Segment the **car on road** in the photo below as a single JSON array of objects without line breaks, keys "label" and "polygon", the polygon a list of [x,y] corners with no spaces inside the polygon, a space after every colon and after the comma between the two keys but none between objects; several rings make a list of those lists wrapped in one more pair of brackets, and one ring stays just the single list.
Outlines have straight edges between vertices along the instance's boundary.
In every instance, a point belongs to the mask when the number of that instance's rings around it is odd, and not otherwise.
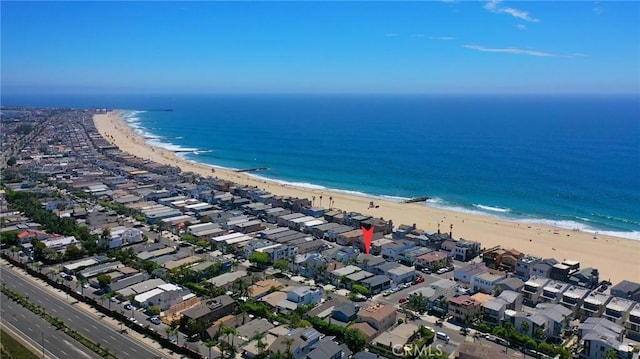
[{"label": "car on road", "polygon": [[155,316],[149,319],[153,324],[157,325],[161,323],[161,319],[160,321],[159,317]]},{"label": "car on road", "polygon": [[416,284],[425,282],[424,281],[424,278],[423,277],[419,277],[417,278],[416,279],[414,283]]},{"label": "car on road", "polygon": [[437,338],[446,342],[447,343],[449,342],[450,338],[448,335],[443,332],[437,332],[436,335]]}]

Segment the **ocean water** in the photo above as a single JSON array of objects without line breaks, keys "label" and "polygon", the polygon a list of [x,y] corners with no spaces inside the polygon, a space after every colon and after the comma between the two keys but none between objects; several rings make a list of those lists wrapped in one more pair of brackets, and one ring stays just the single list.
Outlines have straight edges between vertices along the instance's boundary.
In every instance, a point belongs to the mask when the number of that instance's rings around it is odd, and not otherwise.
[{"label": "ocean water", "polygon": [[153,144],[178,151],[185,159],[228,168],[269,167],[268,171],[253,174],[271,179],[310,187],[332,189],[367,196],[382,197],[398,201],[419,196],[432,197],[425,205],[465,212],[481,213],[527,222],[552,224],[566,228],[610,234],[640,240],[640,99],[636,96],[446,95],[234,95],[188,96],[168,96],[7,98],[3,98],[3,104],[61,107],[103,107],[132,109],[126,114],[127,122]]}]

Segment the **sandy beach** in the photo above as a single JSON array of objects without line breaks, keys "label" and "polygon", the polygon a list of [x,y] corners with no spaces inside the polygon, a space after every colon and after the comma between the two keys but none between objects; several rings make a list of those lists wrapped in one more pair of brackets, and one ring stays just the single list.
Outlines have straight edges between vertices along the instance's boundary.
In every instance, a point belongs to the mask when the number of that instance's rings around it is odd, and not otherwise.
[{"label": "sandy beach", "polygon": [[[624,279],[640,282],[640,241],[603,235],[599,234],[596,240],[592,233],[575,231],[543,225],[504,220],[488,216],[455,212],[429,207],[421,203],[407,204],[349,195],[343,193],[317,190],[286,185],[219,168],[212,173],[213,167],[183,160],[170,151],[147,144],[144,138],[135,134],[119,115],[119,111],[94,116],[95,125],[102,136],[122,150],[136,156],[161,163],[179,166],[183,170],[230,180],[240,184],[258,187],[274,194],[313,199],[316,206],[328,208],[332,199],[333,208],[349,211],[354,211],[393,220],[394,225],[406,224],[410,225],[415,223],[417,227],[429,231],[436,231],[439,222],[442,231],[448,232],[453,224],[453,237],[481,241],[483,249],[499,245],[505,248],[513,248],[528,254],[544,257],[552,257],[558,260],[571,259],[581,261],[581,267],[595,267],[600,270],[600,280],[610,280],[614,283]],[[375,201],[375,208],[368,208],[371,201]]]}]

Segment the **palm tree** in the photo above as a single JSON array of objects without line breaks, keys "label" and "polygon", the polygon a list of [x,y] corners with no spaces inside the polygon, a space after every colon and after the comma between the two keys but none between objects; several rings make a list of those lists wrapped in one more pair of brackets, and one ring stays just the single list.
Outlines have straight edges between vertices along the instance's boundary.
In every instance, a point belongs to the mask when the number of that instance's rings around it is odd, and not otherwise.
[{"label": "palm tree", "polygon": [[319,197],[320,203],[320,207],[322,207],[322,201],[323,197],[321,194]]},{"label": "palm tree", "polygon": [[229,342],[230,346],[230,354],[236,353],[235,352],[235,346],[234,341],[236,334],[237,336],[237,331],[235,328],[226,326],[222,323],[222,330],[223,334],[227,335],[227,341]]},{"label": "palm tree", "polygon": [[264,338],[264,334],[262,333],[256,332],[253,337],[252,339],[256,340],[256,346],[258,350],[258,356],[262,356],[263,353],[265,348],[266,348],[266,344],[263,340]]},{"label": "palm tree", "polygon": [[211,359],[212,355],[211,354],[211,347],[215,345],[216,342],[212,340],[207,340],[204,344],[208,347],[209,351],[208,359]]},{"label": "palm tree", "polygon": [[84,296],[84,285],[88,282],[87,279],[83,278],[80,278],[78,281],[79,286],[80,284],[81,291],[81,295]]},{"label": "palm tree", "polygon": [[283,340],[283,344],[285,344],[287,348],[286,352],[285,353],[285,358],[288,359],[293,359],[293,354],[291,351],[291,346],[293,343],[293,339],[289,337],[288,337]]},{"label": "palm tree", "polygon": [[329,198],[330,203],[329,206],[330,210],[333,206],[333,199],[331,195]]}]

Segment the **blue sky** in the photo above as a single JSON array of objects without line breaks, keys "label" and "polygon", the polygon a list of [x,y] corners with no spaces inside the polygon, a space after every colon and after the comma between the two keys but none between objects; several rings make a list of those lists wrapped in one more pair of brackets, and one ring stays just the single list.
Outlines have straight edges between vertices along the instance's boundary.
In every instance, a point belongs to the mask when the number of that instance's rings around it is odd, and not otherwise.
[{"label": "blue sky", "polygon": [[411,93],[640,93],[640,2],[541,1],[493,1],[367,2],[8,2],[1,2],[1,58],[2,92],[7,93],[241,93]]}]

